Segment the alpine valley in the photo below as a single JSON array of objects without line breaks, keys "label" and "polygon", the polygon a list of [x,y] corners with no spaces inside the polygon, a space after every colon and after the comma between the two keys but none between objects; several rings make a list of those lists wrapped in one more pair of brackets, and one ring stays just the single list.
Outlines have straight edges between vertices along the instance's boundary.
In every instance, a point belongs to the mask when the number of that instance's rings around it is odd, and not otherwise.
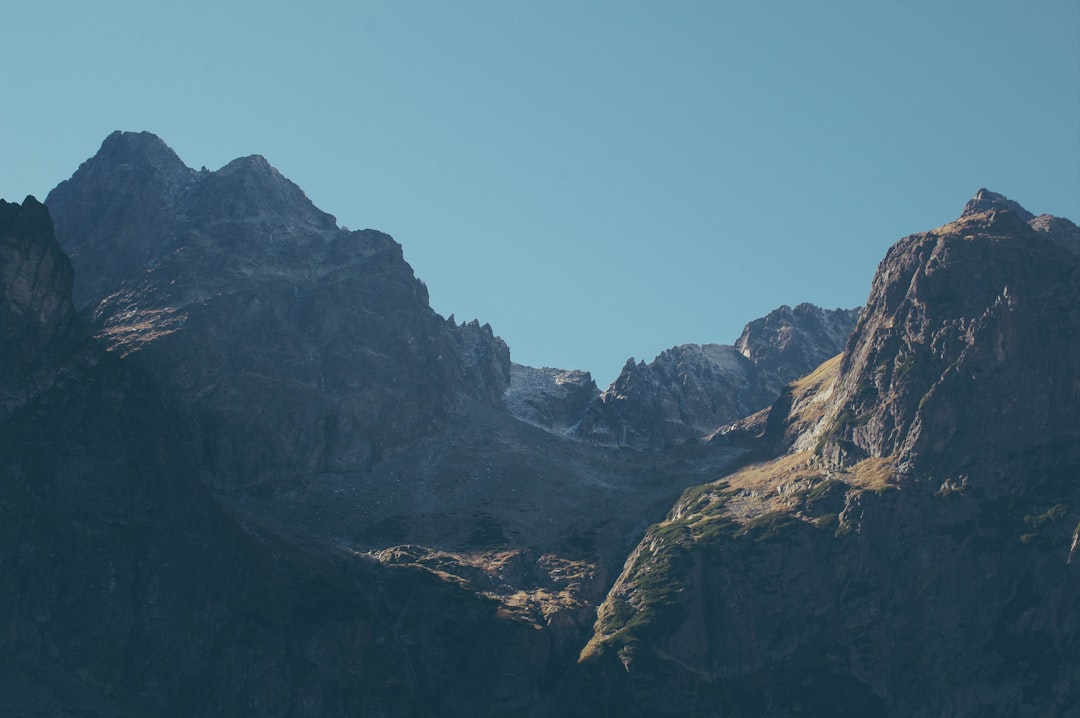
[{"label": "alpine valley", "polygon": [[733,344],[681,345],[647,362],[630,361],[603,392],[584,370],[523,367],[489,325],[438,316],[395,240],[375,230],[347,231],[259,155],[238,159],[215,171],[194,171],[153,134],[118,132],[46,198],[0,207],[0,715],[69,717],[232,716],[1077,716],[1080,705],[1080,229],[1067,219],[1032,214],[1011,199],[980,189],[953,223],[899,240],[880,263],[865,308],[782,307],[748,324]]}]

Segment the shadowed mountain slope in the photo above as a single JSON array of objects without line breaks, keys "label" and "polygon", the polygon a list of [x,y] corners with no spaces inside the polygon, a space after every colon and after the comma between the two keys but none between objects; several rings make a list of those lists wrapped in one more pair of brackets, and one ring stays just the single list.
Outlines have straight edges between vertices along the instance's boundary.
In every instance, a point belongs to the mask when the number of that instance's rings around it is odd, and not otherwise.
[{"label": "shadowed mountain slope", "polygon": [[295,475],[366,469],[384,454],[444,424],[467,399],[498,405],[509,378],[509,352],[487,327],[446,322],[429,308],[426,289],[403,259],[401,247],[387,235],[371,230],[352,232],[337,228],[334,218],[318,210],[299,189],[258,156],[237,159],[214,173],[189,170],[160,139],[146,132],[110,134],[97,154],[51,192],[46,202],[55,219],[57,236],[76,268],[75,298],[108,348],[151,370],[193,422],[204,478],[219,488],[250,486]]}]

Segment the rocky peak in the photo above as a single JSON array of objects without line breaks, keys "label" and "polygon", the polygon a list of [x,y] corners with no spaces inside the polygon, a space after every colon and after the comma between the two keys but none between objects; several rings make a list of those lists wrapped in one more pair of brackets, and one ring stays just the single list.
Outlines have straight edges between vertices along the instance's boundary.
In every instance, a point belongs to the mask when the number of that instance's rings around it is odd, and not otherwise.
[{"label": "rocky peak", "polygon": [[337,230],[336,220],[333,216],[318,209],[298,186],[286,178],[261,155],[252,155],[233,160],[217,171],[201,174],[182,210],[189,215],[200,215],[214,221],[270,221],[286,217],[291,224],[300,222],[325,231]]},{"label": "rocky peak", "polygon": [[993,210],[1006,210],[1014,212],[1026,223],[1035,217],[1018,203],[1000,194],[981,188],[977,192],[973,198],[966,203],[961,214],[961,218]]},{"label": "rocky peak", "polygon": [[808,373],[843,346],[855,325],[859,314],[859,309],[841,309],[827,310],[808,303],[802,303],[793,308],[783,305],[766,315],[747,324],[735,345],[736,350],[756,364],[785,378],[785,382]]},{"label": "rocky peak", "polygon": [[574,432],[578,437],[591,442],[653,449],[710,435],[722,427],[768,406],[779,396],[783,386],[840,352],[858,317],[858,310],[824,310],[808,303],[794,307],[783,306],[747,325],[735,346],[712,344],[686,344],[666,350],[648,364],[629,359],[612,386],[593,400]]},{"label": "rocky peak", "polygon": [[866,457],[891,458],[911,466],[952,466],[975,460],[979,452],[991,453],[1038,443],[1080,425],[1077,411],[1080,321],[1075,302],[1080,293],[1080,260],[1028,224],[1019,210],[999,211],[1000,197],[981,192],[976,199],[992,203],[986,212],[965,211],[961,219],[934,230],[905,237],[890,249],[879,268],[865,309],[842,361],[836,401],[825,422],[820,446],[831,463],[845,465]]},{"label": "rocky peak", "polygon": [[115,131],[106,138],[97,153],[80,167],[76,174],[88,175],[99,181],[106,179],[111,183],[125,185],[129,191],[143,190],[143,196],[159,193],[169,196],[173,195],[194,179],[196,173],[185,165],[173,150],[159,137],[149,132],[131,132]]},{"label": "rocky peak", "polygon": [[117,167],[126,165],[152,167],[165,174],[188,174],[188,169],[172,148],[156,135],[146,131],[137,132],[121,131],[114,131],[103,142],[99,150],[89,162]]},{"label": "rocky peak", "polygon": [[1046,214],[1042,214],[1032,219],[1028,223],[1033,229],[1069,251],[1075,255],[1080,256],[1080,228],[1070,220]]},{"label": "rocky peak", "polygon": [[97,169],[116,166],[114,155],[132,164],[152,164],[170,154],[155,137],[112,135],[102,150],[48,196],[59,241],[72,255],[79,307],[90,307],[93,329],[107,347],[151,371],[196,425],[208,480],[229,487],[304,474],[362,470],[388,451],[439,428],[468,399],[498,407],[509,380],[509,351],[486,324],[450,325],[429,308],[427,289],[415,276],[392,237],[372,230],[350,232],[337,227],[334,218],[315,207],[303,192],[259,155],[237,159],[215,172],[177,171],[186,178],[180,191],[169,192],[163,183],[133,186],[126,176]]}]

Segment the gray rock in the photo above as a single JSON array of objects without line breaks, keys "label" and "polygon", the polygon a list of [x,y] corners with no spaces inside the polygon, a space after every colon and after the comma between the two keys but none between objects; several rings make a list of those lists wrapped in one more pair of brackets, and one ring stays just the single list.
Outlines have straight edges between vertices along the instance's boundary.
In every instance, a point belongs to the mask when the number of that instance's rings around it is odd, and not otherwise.
[{"label": "gray rock", "polygon": [[509,379],[509,354],[489,328],[445,322],[429,308],[427,289],[414,275],[393,238],[373,230],[351,232],[338,228],[333,217],[317,209],[299,189],[258,156],[237,159],[214,173],[189,170],[161,140],[147,133],[113,133],[98,153],[50,194],[47,203],[56,220],[57,237],[73,259],[76,300],[89,311],[93,328],[109,349],[151,370],[191,417],[207,480],[219,488],[249,486],[306,473],[360,470],[445,423],[467,398],[498,406]]},{"label": "gray rock", "polygon": [[599,395],[599,391],[589,372],[548,368],[535,368],[515,363],[511,365],[510,384],[504,395],[504,402],[507,408],[516,418],[557,434],[570,435],[584,415],[589,404]]},{"label": "gray rock", "polygon": [[654,449],[710,436],[723,427],[770,405],[779,395],[785,384],[811,371],[822,362],[840,352],[858,316],[858,310],[825,310],[803,303],[792,309],[785,305],[746,326],[735,346],[685,344],[665,351],[648,364],[629,360],[612,386],[592,401],[574,433],[581,439],[604,445]]},{"label": "gray rock", "polygon": [[1080,641],[1080,569],[1076,560],[1080,487],[1080,261],[1028,222],[1026,213],[992,203],[946,226],[899,240],[880,264],[869,300],[840,360],[791,385],[768,413],[760,454],[745,468],[686,492],[663,521],[647,530],[598,613],[594,636],[567,684],[567,713],[646,716],[773,715],[1072,715],[1080,701],[1080,670],[1072,658]]}]

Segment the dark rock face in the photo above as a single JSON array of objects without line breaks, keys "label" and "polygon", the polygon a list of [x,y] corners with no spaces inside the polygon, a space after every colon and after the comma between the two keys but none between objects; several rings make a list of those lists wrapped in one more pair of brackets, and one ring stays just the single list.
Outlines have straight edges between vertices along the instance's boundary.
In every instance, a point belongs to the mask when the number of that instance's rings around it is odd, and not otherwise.
[{"label": "dark rock face", "polygon": [[43,366],[38,362],[48,346],[65,340],[73,330],[75,314],[69,300],[73,274],[70,262],[56,244],[52,234],[52,224],[46,208],[29,196],[22,205],[0,201],[0,281],[3,291],[0,307],[0,344],[6,348],[0,360],[0,378],[23,377],[24,381],[18,385],[6,380],[0,388],[0,410],[10,410],[27,399],[21,392],[35,393],[36,378],[40,375],[45,382],[54,368],[51,364]]},{"label": "dark rock face", "polygon": [[654,449],[708,436],[724,426],[768,406],[778,396],[784,384],[808,372],[841,349],[858,317],[858,310],[824,310],[806,303],[793,308],[783,306],[746,326],[736,345],[684,345],[664,351],[649,364],[629,360],[612,386],[592,401],[575,432],[578,437],[600,444]]},{"label": "dark rock face", "polygon": [[[981,190],[956,223],[899,241],[882,263],[863,313],[785,306],[747,326],[735,347],[686,345],[628,367],[603,396],[586,373],[514,366],[490,327],[435,316],[395,241],[377,231],[346,232],[260,157],[238,159],[216,172],[194,172],[154,136],[117,133],[50,197],[58,233],[72,253],[78,302],[108,354],[87,336],[69,299],[73,271],[51,236],[49,214],[35,201],[0,207],[0,521],[0,593],[0,713],[16,715],[336,716],[519,715],[1073,715],[1080,685],[1080,484],[1080,231],[1066,219],[1032,215],[1002,196]],[[693,442],[777,400],[741,424],[739,441]],[[593,609],[625,557],[577,665]],[[683,487],[717,476],[721,479],[686,490],[663,520],[644,531]],[[212,499],[199,475],[223,489],[258,485]],[[750,444],[755,462],[730,469]]]},{"label": "dark rock face", "polygon": [[1080,519],[1080,356],[1080,261],[1033,224],[1068,226],[998,205],[969,207],[964,217],[940,229],[902,239],[879,266],[869,300],[842,356],[788,387],[765,421],[766,444],[784,452],[686,492],[664,521],[649,529],[600,609],[594,636],[567,686],[567,712],[582,715],[988,715],[1069,716],[1080,706],[1080,670],[1073,658],[1080,646],[1080,577],[1077,530]]},{"label": "dark rock face", "polygon": [[971,213],[940,229],[906,238],[893,247],[881,264],[863,318],[842,360],[833,427],[823,446],[832,461],[850,463],[866,457],[889,457],[943,470],[943,463],[958,467],[995,452],[1018,451],[1060,435],[1075,436],[1080,425],[1080,325],[1074,308],[1080,292],[1077,258],[1023,221],[1030,213],[992,208],[980,213]]},{"label": "dark rock face", "polygon": [[[411,566],[386,566],[325,544],[285,541],[266,529],[238,525],[209,497],[183,441],[184,424],[169,412],[151,376],[99,348],[72,319],[71,269],[54,239],[45,207],[29,199],[22,206],[0,203],[0,325],[6,336],[0,347],[2,366],[35,366],[35,372],[0,371],[0,566],[0,713],[5,715],[108,716],[398,716],[514,714],[532,702],[553,644],[527,623],[499,616],[497,603]],[[493,674],[501,676],[497,686],[479,683]]]},{"label": "dark rock face", "polygon": [[296,474],[358,470],[444,423],[465,398],[496,405],[509,381],[509,350],[488,329],[444,321],[429,308],[426,289],[403,259],[401,247],[387,235],[371,230],[351,232],[337,228],[334,218],[318,210],[299,189],[258,156],[237,159],[216,172],[196,172],[186,167],[162,141],[151,134],[113,133],[91,159],[50,194],[47,203],[55,218],[57,236],[76,266],[76,301],[90,311],[93,327],[110,349],[149,369],[192,417],[206,478],[220,488],[252,485]]}]

